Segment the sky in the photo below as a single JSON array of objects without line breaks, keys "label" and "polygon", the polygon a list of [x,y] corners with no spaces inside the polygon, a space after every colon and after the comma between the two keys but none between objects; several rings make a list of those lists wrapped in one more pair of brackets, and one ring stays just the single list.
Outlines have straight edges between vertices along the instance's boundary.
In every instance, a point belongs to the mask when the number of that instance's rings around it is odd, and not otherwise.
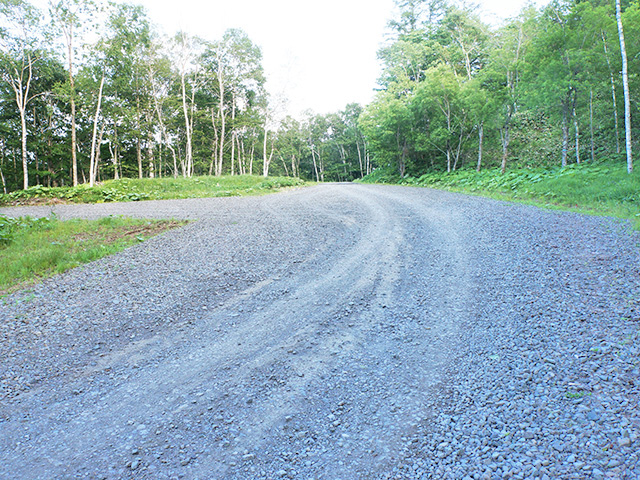
[{"label": "sky", "polygon": [[[215,42],[228,28],[241,28],[262,50],[268,90],[285,112],[298,118],[305,109],[324,114],[341,110],[349,103],[367,104],[372,98],[380,72],[376,54],[388,35],[387,22],[394,17],[394,0],[164,0],[118,0],[119,3],[137,3],[145,7],[152,22],[158,26],[161,32],[171,35],[181,30]],[[479,4],[484,20],[492,24],[498,24],[500,20],[517,14],[526,0],[480,0]],[[46,0],[36,0],[32,3],[46,3]]]}]

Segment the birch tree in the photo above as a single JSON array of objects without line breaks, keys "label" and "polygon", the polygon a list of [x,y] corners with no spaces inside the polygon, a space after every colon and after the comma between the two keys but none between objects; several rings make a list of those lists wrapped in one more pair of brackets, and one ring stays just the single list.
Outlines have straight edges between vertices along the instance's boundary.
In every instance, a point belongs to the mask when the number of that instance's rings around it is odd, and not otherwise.
[{"label": "birch tree", "polygon": [[91,0],[61,0],[57,1],[51,0],[49,4],[51,16],[63,37],[66,47],[69,88],[68,95],[71,111],[71,146],[72,168],[72,182],[74,186],[78,185],[77,139],[76,124],[76,99],[74,65],[80,47],[78,43],[81,39],[84,32],[90,24],[89,17],[96,12],[97,8]]},{"label": "birch tree", "polygon": [[[220,41],[210,44],[202,55],[201,62],[208,79],[213,85],[217,99],[217,115],[212,117],[212,122],[218,142],[215,147],[216,154],[215,163],[215,175],[221,175],[223,171],[223,164],[228,145],[230,149],[230,164],[231,174],[235,173],[235,160],[236,148],[240,139],[238,134],[243,125],[238,119],[263,100],[265,81],[262,64],[262,54],[260,49],[252,42],[244,31],[237,29],[231,29],[226,31]],[[241,144],[237,150],[243,150]]]},{"label": "birch tree", "polygon": [[27,189],[29,185],[27,141],[27,108],[31,101],[42,93],[32,91],[32,85],[34,78],[34,69],[42,54],[37,50],[36,41],[33,34],[38,28],[39,20],[38,12],[29,4],[21,0],[1,0],[0,5],[0,15],[4,20],[5,28],[0,29],[0,72],[3,81],[10,85],[20,117],[21,133],[21,143],[23,178],[23,188]]},{"label": "birch tree", "polygon": [[200,55],[199,51],[202,43],[198,38],[192,37],[185,32],[180,32],[173,38],[173,59],[178,68],[178,72],[180,79],[180,91],[183,117],[184,121],[186,142],[185,149],[185,158],[182,164],[182,173],[183,177],[190,177],[194,174],[193,151],[193,131],[194,117],[196,109],[195,100],[196,91],[199,87],[199,73],[200,63],[197,61]]}]

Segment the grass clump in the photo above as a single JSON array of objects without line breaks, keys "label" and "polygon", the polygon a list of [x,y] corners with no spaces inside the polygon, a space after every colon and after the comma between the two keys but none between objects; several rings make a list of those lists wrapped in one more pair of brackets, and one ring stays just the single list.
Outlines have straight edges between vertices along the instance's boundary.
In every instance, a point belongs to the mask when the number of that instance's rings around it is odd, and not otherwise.
[{"label": "grass clump", "polygon": [[563,167],[517,169],[501,174],[499,169],[489,169],[478,172],[474,170],[459,170],[451,173],[441,172],[431,172],[418,177],[400,177],[384,171],[376,172],[364,179],[365,183],[388,183],[428,187],[487,196],[494,198],[533,204],[545,207],[579,211],[585,213],[612,216],[631,220],[636,228],[640,228],[640,171],[628,174],[624,165],[603,164],[574,165]]},{"label": "grass clump", "polygon": [[177,178],[170,177],[150,179],[129,179],[109,180],[93,187],[82,185],[75,187],[50,187],[36,186],[0,196],[0,205],[66,203],[93,203],[194,198],[260,195],[277,191],[290,187],[302,186],[307,183],[297,178],[283,177],[268,177],[245,175],[219,177],[208,176],[185,178],[181,177]]},{"label": "grass clump", "polygon": [[0,294],[6,294],[50,276],[119,251],[133,244],[141,242],[150,237],[185,223],[176,221],[152,221],[115,217],[108,217],[95,221],[79,220],[60,221],[55,216],[36,219],[28,217],[12,218],[0,216]]}]

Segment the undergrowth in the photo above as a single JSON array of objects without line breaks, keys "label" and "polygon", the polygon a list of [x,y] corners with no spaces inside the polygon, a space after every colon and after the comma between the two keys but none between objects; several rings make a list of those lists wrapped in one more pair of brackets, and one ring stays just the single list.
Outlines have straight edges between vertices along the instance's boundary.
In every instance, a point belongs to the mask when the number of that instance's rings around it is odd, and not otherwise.
[{"label": "undergrowth", "polygon": [[489,169],[478,172],[474,170],[460,170],[452,172],[432,172],[416,177],[401,178],[388,170],[382,169],[377,170],[363,180],[366,183],[381,183],[428,187],[487,196],[499,199],[531,203],[545,207],[575,210],[586,213],[613,216],[632,220],[636,228],[640,228],[640,172],[628,174],[624,165],[602,164],[571,165],[563,168],[558,167],[511,170],[502,175],[499,169]]},{"label": "undergrowth", "polygon": [[81,185],[74,187],[52,187],[36,186],[26,189],[0,195],[0,205],[61,202],[78,203],[122,202],[148,200],[261,195],[289,187],[303,186],[305,182],[297,178],[283,177],[268,177],[243,175],[219,177],[209,176],[183,178],[129,179],[109,180],[95,186]]}]

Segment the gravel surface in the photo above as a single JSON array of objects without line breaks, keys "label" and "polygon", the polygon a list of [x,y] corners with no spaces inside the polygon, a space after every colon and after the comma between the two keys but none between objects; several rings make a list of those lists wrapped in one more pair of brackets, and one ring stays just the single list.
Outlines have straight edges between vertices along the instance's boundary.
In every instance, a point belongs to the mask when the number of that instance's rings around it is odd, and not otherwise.
[{"label": "gravel surface", "polygon": [[53,209],[60,218],[120,215],[198,220],[116,254],[1,299],[0,314],[0,478],[278,479],[365,479],[640,478],[640,234],[611,219],[556,212],[427,189],[355,185],[324,185],[263,197],[0,209],[0,214],[45,216]]}]

